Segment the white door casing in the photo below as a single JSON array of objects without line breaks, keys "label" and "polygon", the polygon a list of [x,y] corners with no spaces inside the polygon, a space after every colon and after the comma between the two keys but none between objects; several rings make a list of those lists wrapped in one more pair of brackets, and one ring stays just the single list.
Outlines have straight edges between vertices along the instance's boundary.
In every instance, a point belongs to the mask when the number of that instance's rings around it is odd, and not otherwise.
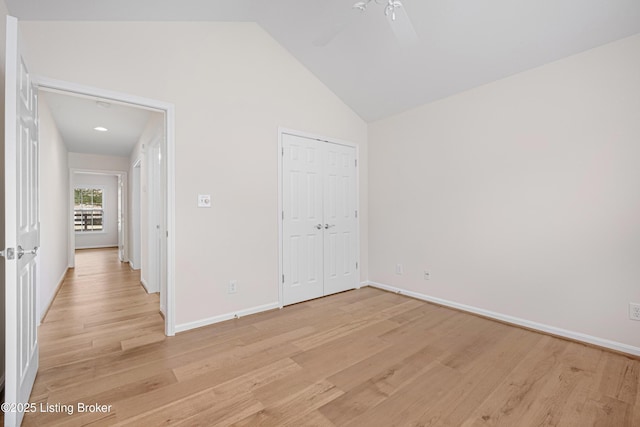
[{"label": "white door casing", "polygon": [[356,150],[354,146],[335,143],[286,133],[281,133],[282,151],[281,177],[282,213],[281,257],[282,279],[282,304],[286,305],[343,291],[357,287],[357,201]]},{"label": "white door casing", "polygon": [[[36,310],[37,268],[37,248],[39,244],[39,201],[37,105],[37,93],[32,83],[28,69],[21,53],[17,19],[8,15],[6,41],[5,136],[5,248],[16,248],[13,260],[5,249],[6,334],[5,385],[5,403],[18,404],[28,402],[38,368],[37,314]],[[5,411],[5,426],[19,425],[24,415],[24,411]]]},{"label": "white door casing", "polygon": [[[170,337],[176,334],[175,315],[176,305],[175,296],[176,292],[175,279],[175,205],[175,106],[171,103],[132,95],[66,81],[58,80],[42,76],[36,76],[38,87],[52,90],[69,92],[109,100],[131,104],[144,108],[164,113],[164,121],[163,132],[159,141],[162,155],[162,180],[160,184],[162,191],[162,202],[163,234],[162,255],[164,276],[161,281],[161,309],[165,315],[165,334]],[[74,245],[69,244],[69,259],[71,266],[73,262]],[[70,205],[71,211],[74,206]]]}]

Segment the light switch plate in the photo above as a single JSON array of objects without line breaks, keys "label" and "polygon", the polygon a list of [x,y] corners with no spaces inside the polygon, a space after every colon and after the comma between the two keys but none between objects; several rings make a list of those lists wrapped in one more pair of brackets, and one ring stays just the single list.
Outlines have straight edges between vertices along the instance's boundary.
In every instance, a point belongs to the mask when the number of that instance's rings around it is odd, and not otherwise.
[{"label": "light switch plate", "polygon": [[211,206],[211,196],[209,195],[198,195],[198,207],[201,208],[210,208]]}]

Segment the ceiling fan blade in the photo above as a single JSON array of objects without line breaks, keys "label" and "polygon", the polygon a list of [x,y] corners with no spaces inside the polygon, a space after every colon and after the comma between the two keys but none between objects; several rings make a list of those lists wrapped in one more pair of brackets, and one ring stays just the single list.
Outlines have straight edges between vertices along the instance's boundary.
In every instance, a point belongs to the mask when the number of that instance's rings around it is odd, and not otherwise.
[{"label": "ceiling fan blade", "polygon": [[397,7],[394,11],[395,17],[391,13],[387,15],[387,19],[392,30],[399,42],[403,45],[411,45],[416,44],[419,40],[418,35],[404,7]]}]

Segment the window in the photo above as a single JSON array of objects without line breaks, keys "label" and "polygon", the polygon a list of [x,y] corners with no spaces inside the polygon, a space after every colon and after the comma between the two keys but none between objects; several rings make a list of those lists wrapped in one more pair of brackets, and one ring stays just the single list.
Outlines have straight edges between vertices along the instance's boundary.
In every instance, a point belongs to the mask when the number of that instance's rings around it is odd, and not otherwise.
[{"label": "window", "polygon": [[101,188],[74,188],[74,228],[76,233],[89,232],[100,232],[104,231],[103,224],[104,211],[103,206],[103,194],[104,190]]}]

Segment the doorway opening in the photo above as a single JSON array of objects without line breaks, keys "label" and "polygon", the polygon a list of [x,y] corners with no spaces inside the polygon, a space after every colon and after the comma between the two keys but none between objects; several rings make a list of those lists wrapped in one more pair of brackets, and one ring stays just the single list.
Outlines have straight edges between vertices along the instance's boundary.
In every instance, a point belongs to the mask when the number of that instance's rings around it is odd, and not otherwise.
[{"label": "doorway opening", "polygon": [[[175,255],[173,230],[175,222],[174,217],[174,105],[164,102],[36,76],[35,80],[39,91],[89,99],[98,104],[122,106],[151,112],[158,120],[154,127],[158,130],[147,143],[139,142],[131,156],[132,161],[126,160],[126,171],[119,167],[115,170],[102,169],[102,165],[95,169],[74,168],[70,160],[70,209],[68,259],[70,268],[74,266],[77,229],[93,227],[90,232],[95,233],[101,226],[101,221],[108,218],[105,205],[104,218],[100,218],[100,205],[91,205],[92,212],[76,212],[74,180],[80,176],[110,176],[117,180],[117,243],[119,260],[128,263],[134,269],[141,269],[141,282],[149,293],[158,292],[163,303],[159,307],[165,321],[165,336],[175,335],[175,302],[174,273]],[[156,179],[152,191],[146,191],[150,180],[145,170],[145,162],[148,170],[154,170]],[[149,167],[149,155],[153,151],[162,161]],[[148,231],[152,222],[158,231],[152,237]]]},{"label": "doorway opening", "polygon": [[126,202],[128,193],[127,178],[127,172],[95,170],[89,170],[70,168],[70,185],[69,190],[72,215],[70,219],[69,236],[69,267],[75,267],[75,250],[80,249],[92,249],[118,247],[118,259],[122,262],[127,262],[127,235]]}]

